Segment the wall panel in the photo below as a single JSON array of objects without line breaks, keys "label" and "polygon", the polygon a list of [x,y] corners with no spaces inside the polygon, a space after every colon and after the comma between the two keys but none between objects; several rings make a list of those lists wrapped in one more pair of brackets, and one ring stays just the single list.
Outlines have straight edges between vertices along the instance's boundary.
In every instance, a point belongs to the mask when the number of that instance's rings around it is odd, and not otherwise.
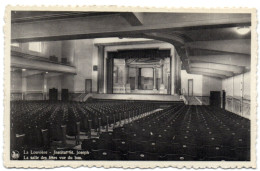
[{"label": "wall panel", "polygon": [[226,91],[226,110],[237,114],[250,119],[250,72],[248,72],[243,74],[242,74],[222,80],[222,89]]}]

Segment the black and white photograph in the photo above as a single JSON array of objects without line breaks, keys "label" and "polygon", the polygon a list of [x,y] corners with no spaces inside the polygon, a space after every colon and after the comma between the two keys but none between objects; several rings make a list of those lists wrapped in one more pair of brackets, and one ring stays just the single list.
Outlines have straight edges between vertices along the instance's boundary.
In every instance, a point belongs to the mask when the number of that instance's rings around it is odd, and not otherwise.
[{"label": "black and white photograph", "polygon": [[6,114],[9,120],[8,155],[10,162],[21,161],[49,161],[88,162],[92,161],[141,162],[206,162],[209,166],[215,162],[231,164],[236,163],[246,166],[255,161],[255,125],[256,121],[255,90],[256,55],[252,45],[253,31],[255,34],[254,9],[229,10],[204,10],[166,11],[106,10],[71,10],[60,8],[54,9],[22,8],[9,8],[10,22],[10,30],[8,58],[9,87],[5,89],[9,108]]}]

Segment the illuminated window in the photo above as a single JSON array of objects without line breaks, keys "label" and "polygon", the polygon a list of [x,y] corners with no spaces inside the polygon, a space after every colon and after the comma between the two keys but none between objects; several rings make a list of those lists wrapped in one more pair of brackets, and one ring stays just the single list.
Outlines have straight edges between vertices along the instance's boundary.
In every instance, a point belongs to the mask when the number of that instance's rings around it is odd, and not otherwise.
[{"label": "illuminated window", "polygon": [[40,42],[30,42],[29,45],[29,50],[31,51],[38,52],[42,52],[42,43]]},{"label": "illuminated window", "polygon": [[15,47],[19,47],[21,45],[18,43],[11,43],[11,46]]}]

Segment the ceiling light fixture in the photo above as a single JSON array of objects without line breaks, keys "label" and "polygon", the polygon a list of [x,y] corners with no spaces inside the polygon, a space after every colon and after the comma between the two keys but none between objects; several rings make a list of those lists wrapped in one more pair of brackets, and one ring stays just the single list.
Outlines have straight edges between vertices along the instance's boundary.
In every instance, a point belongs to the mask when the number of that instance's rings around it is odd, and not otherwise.
[{"label": "ceiling light fixture", "polygon": [[245,27],[237,27],[237,30],[236,30],[238,34],[244,35],[250,32],[251,28],[247,26],[243,26]]},{"label": "ceiling light fixture", "polygon": [[26,71],[26,69],[22,69],[22,71]]},{"label": "ceiling light fixture", "polygon": [[47,74],[48,74],[48,72],[44,72]]}]

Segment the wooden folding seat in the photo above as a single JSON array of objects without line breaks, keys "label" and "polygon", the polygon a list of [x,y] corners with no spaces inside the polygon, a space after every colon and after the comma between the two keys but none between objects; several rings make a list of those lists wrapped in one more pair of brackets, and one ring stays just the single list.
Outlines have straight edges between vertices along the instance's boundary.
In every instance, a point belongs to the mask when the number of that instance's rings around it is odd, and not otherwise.
[{"label": "wooden folding seat", "polygon": [[164,155],[168,154],[175,152],[173,150],[173,146],[176,144],[167,142],[156,141],[157,153],[159,156],[166,156]]},{"label": "wooden folding seat", "polygon": [[34,129],[36,128],[28,130],[25,139],[26,137],[26,144],[31,147],[34,148],[38,147],[42,147],[43,145],[43,143],[41,131],[40,129]]},{"label": "wooden folding seat", "polygon": [[15,136],[15,140],[14,145],[15,143],[14,148],[14,150],[18,150],[20,152],[27,147],[25,145],[25,136],[27,135],[23,134],[16,134]]},{"label": "wooden folding seat", "polygon": [[233,142],[234,142],[234,146],[237,148],[250,148],[250,138],[234,137]]},{"label": "wooden folding seat", "polygon": [[128,153],[126,153],[124,154],[118,151],[112,151],[113,159],[114,160],[118,160],[116,161],[121,160],[127,160],[128,158]]},{"label": "wooden folding seat", "polygon": [[120,132],[118,133],[122,132],[125,132],[125,127],[118,127],[114,129],[113,128],[113,133],[115,133]]},{"label": "wooden folding seat", "polygon": [[123,154],[127,154],[129,151],[129,142],[125,140],[114,140],[114,151],[118,151],[119,152],[123,155]]},{"label": "wooden folding seat", "polygon": [[231,161],[235,159],[235,153],[234,149],[230,148],[231,147],[215,146],[204,146],[204,151],[205,149],[206,156],[205,160],[224,160]]},{"label": "wooden folding seat", "polygon": [[107,119],[109,126],[113,126],[111,125],[114,124],[114,117],[112,112],[111,111],[107,114],[108,118]]},{"label": "wooden folding seat", "polygon": [[123,131],[127,133],[130,133],[134,132],[136,128],[135,129],[135,124],[129,123],[131,124],[124,125],[124,130]]},{"label": "wooden folding seat", "polygon": [[112,151],[108,150],[95,150],[97,151],[92,151],[93,160],[105,160],[103,161],[108,160],[114,160],[114,155]]},{"label": "wooden folding seat", "polygon": [[95,142],[96,146],[94,150],[102,150],[100,149],[104,150],[104,149],[113,151],[114,149],[114,142],[111,140],[107,140],[99,139],[96,143]]},{"label": "wooden folding seat", "polygon": [[86,151],[86,154],[82,155],[81,154],[82,160],[94,160],[93,153],[92,151]]},{"label": "wooden folding seat", "polygon": [[155,141],[145,141],[147,142],[143,142],[141,143],[145,146],[144,147],[143,151],[149,153],[158,153],[159,149],[157,145],[157,142]]},{"label": "wooden folding seat", "polygon": [[168,154],[164,157],[164,161],[194,161],[195,160],[194,156],[191,156],[179,154]]},{"label": "wooden folding seat", "polygon": [[81,130],[82,130],[86,132],[92,131],[89,129],[89,117],[85,117],[87,116],[83,117],[82,121],[81,119],[81,125],[80,123]]},{"label": "wooden folding seat", "polygon": [[196,137],[190,134],[182,134],[184,135],[178,134],[180,135],[176,135],[174,141],[174,142],[179,143],[183,143],[196,144]]},{"label": "wooden folding seat", "polygon": [[89,150],[87,151],[97,150],[98,148],[98,141],[100,140],[96,139],[92,138],[94,139],[87,139],[82,142],[81,147],[83,150]]},{"label": "wooden folding seat", "polygon": [[130,141],[143,141],[144,137],[142,136],[143,135],[137,132],[135,132],[131,133],[127,134],[127,135],[126,139]]},{"label": "wooden folding seat", "polygon": [[136,161],[147,160],[147,154],[143,152],[129,152],[128,155],[128,160],[132,160]]},{"label": "wooden folding seat", "polygon": [[131,152],[142,152],[144,149],[144,144],[142,142],[134,141],[128,141],[129,149],[128,151]]},{"label": "wooden folding seat", "polygon": [[43,147],[46,148],[48,148],[50,146],[50,142],[49,131],[48,129],[41,129],[43,143]]},{"label": "wooden folding seat", "polygon": [[125,132],[121,131],[113,131],[113,139],[124,140],[126,140],[128,136],[129,135]]},{"label": "wooden folding seat", "polygon": [[235,155],[235,160],[238,161],[250,161],[250,148],[244,148],[238,147],[240,148],[236,148],[234,149]]},{"label": "wooden folding seat", "polygon": [[168,153],[169,154],[179,154],[182,147],[181,144],[177,143],[169,143],[169,148],[170,146]]},{"label": "wooden folding seat", "polygon": [[145,153],[146,157],[146,160],[151,161],[157,161],[161,158],[160,157],[157,153],[151,153],[147,152],[149,153]]},{"label": "wooden folding seat", "polygon": [[100,135],[99,139],[105,140],[108,141],[112,141],[113,139],[113,132],[102,132]]},{"label": "wooden folding seat", "polygon": [[200,150],[198,146],[197,148],[197,145],[187,143],[183,143],[179,145],[181,146],[180,147],[178,151],[179,154],[189,156],[194,158],[198,157],[197,156],[198,151]]},{"label": "wooden folding seat", "polygon": [[225,156],[218,156],[210,157],[206,156],[204,160],[205,161],[236,161],[236,159],[232,157],[232,158]]},{"label": "wooden folding seat", "polygon": [[149,140],[154,139],[154,135],[155,136],[153,132],[148,129],[143,129],[145,128],[141,129],[138,133],[138,136],[141,136],[138,138],[142,140],[140,141],[145,141]]},{"label": "wooden folding seat", "polygon": [[166,134],[161,133],[157,133],[156,135],[157,139],[157,141],[165,142],[169,141],[173,141],[175,137],[174,135],[172,136],[170,136]]},{"label": "wooden folding seat", "polygon": [[242,137],[251,139],[250,138],[250,128],[242,128],[236,131],[240,133],[238,134]]},{"label": "wooden folding seat", "polygon": [[[209,146],[224,146],[225,143],[223,142],[223,138],[215,135],[212,135],[205,137],[204,141],[205,139],[204,145]],[[228,145],[227,143],[226,146]]]},{"label": "wooden folding seat", "polygon": [[60,125],[54,124],[56,123],[51,123],[49,127],[50,132],[50,136],[51,140],[56,141],[61,141],[62,139],[62,131]]},{"label": "wooden folding seat", "polygon": [[101,126],[103,126],[107,125],[107,115],[104,113],[102,113],[100,119],[101,117]]},{"label": "wooden folding seat", "polygon": [[93,124],[91,124],[93,129],[98,129],[99,124],[98,123],[98,116],[96,112],[92,112],[94,113],[91,113],[91,116],[92,120],[91,118],[92,123]]}]

